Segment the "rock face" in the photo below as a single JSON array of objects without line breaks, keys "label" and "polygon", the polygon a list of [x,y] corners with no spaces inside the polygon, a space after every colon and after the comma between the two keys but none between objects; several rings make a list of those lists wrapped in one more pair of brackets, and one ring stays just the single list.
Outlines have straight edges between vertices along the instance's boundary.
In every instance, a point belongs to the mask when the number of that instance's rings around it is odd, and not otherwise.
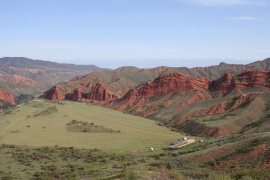
[{"label": "rock face", "polygon": [[[83,92],[80,88],[80,87],[75,88],[71,94],[69,90],[65,93],[66,89],[65,91],[61,86],[55,86],[51,89],[46,92],[42,95],[43,98],[51,100],[62,100],[64,99],[76,101],[80,101],[83,99],[98,101],[107,101],[119,98],[120,97],[116,94],[112,92],[102,84],[98,83],[92,86],[90,91],[89,93]],[[84,83],[83,86],[84,88]]]},{"label": "rock face", "polygon": [[268,71],[249,71],[244,73],[243,73],[236,77],[237,78],[234,82],[236,88],[253,88],[257,87],[262,86],[269,88],[270,88],[270,72]]},{"label": "rock face", "polygon": [[221,94],[222,96],[226,94],[230,91],[231,91],[233,87],[232,86],[232,82],[233,80],[230,74],[226,73],[225,72],[224,76],[217,80],[212,82],[210,88],[211,91],[217,91],[221,92]]},{"label": "rock face", "polygon": [[119,98],[119,96],[118,96],[112,92],[102,84],[94,84],[92,87],[92,89],[90,93],[88,94],[87,99],[91,100],[102,101],[107,101]]},{"label": "rock face", "polygon": [[222,92],[222,94],[223,96],[227,94],[233,90],[235,88],[242,89],[260,87],[258,86],[263,86],[269,88],[270,86],[270,72],[268,71],[248,71],[232,78],[232,76],[227,73],[221,78],[217,80],[212,82],[210,87],[211,87],[210,91],[217,91]]},{"label": "rock face", "polygon": [[[125,95],[120,103],[124,101],[130,105],[137,104],[142,97],[148,98],[153,96],[154,97],[161,97],[171,92],[173,93],[179,91],[188,91],[203,90],[207,90],[211,92],[217,92],[221,93],[221,96],[224,96],[236,88],[241,89],[253,88],[261,86],[270,87],[270,71],[250,71],[239,75],[233,78],[230,74],[226,73],[223,77],[215,81],[211,81],[210,79],[206,78],[192,78],[180,73],[175,73],[160,77],[156,79],[152,82],[147,83],[135,90],[131,90]],[[219,105],[212,107],[209,111],[217,110],[224,113],[224,104],[219,104]]]},{"label": "rock face", "polygon": [[74,101],[78,101],[82,99],[82,93],[80,89],[78,88],[76,88],[73,92],[73,93],[71,97],[72,100]]},{"label": "rock face", "polygon": [[[136,89],[130,90],[124,95],[118,103],[120,104],[133,105],[138,105],[147,102],[141,98],[145,99],[153,97],[159,98],[164,96],[170,93],[174,93],[180,91],[185,91],[189,92],[200,91],[216,92],[220,93],[220,98],[231,92],[234,88],[241,89],[252,88],[262,86],[270,88],[270,71],[249,71],[234,77],[227,73],[222,77],[218,80],[212,81],[208,78],[204,77],[200,78],[193,78],[186,75],[178,72],[159,77],[155,79],[151,82],[148,82]],[[54,100],[58,100],[69,99],[75,101],[77,101],[83,98],[91,100],[102,101],[108,101],[120,98],[119,94],[113,92],[108,88],[104,84],[100,83],[93,84],[90,92],[83,92],[79,87],[89,87],[91,82],[85,82],[80,84],[80,86],[75,88],[72,93],[61,93],[61,86],[56,86],[44,93],[43,97],[47,99]],[[220,109],[218,110],[224,109],[224,105],[220,104],[211,108],[210,112],[214,109]],[[197,95],[198,100],[204,99],[201,95]],[[71,80],[72,82],[81,78],[76,78]],[[192,98],[196,101],[196,99]]]},{"label": "rock face", "polygon": [[139,105],[145,103],[145,100],[141,98],[143,98],[160,97],[164,96],[169,93],[174,93],[178,91],[189,91],[202,90],[206,90],[208,89],[211,82],[211,80],[207,78],[192,78],[187,76],[187,75],[180,73],[175,73],[160,77],[156,79],[152,82],[149,82],[143,85],[137,89],[135,90],[131,90],[123,97],[119,103],[119,104],[124,105],[124,104],[132,106],[135,105]]},{"label": "rock face", "polygon": [[47,98],[45,99],[56,100],[61,100],[65,99],[65,95],[61,92],[61,87],[57,86],[54,86],[53,88],[43,94],[42,97]]},{"label": "rock face", "polygon": [[11,103],[9,104],[14,105],[15,103],[14,97],[12,93],[5,91],[4,90],[0,88],[0,100],[5,101],[3,102]]}]

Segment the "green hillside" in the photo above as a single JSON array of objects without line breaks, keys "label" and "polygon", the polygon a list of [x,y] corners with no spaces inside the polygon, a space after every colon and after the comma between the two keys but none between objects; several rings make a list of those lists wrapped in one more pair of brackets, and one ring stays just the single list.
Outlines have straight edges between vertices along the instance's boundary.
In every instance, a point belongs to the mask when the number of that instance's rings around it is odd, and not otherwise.
[{"label": "green hillside", "polygon": [[[179,141],[183,134],[172,131],[166,127],[158,126],[156,121],[151,120],[140,117],[122,113],[122,112],[82,103],[65,101],[56,101],[37,100],[0,114],[0,179],[104,179],[118,179],[122,180],[131,179],[172,179],[176,180],[195,179],[205,179],[210,180],[250,178],[255,179],[264,179],[270,178],[269,170],[270,158],[270,141],[268,129],[268,119],[248,125],[242,134],[231,134],[219,137],[203,138],[192,137],[197,141],[183,148],[172,151],[163,150],[168,146]],[[152,152],[149,147],[155,148]]]},{"label": "green hillside", "polygon": [[[9,113],[4,114],[0,121],[0,143],[33,146],[53,146],[57,145],[67,147],[72,146],[78,148],[96,148],[106,150],[148,150],[149,146],[160,149],[168,146],[172,142],[182,137],[181,134],[171,131],[167,128],[158,126],[155,121],[152,121],[144,118],[126,114],[121,112],[87,104],[66,101],[64,102],[54,102],[44,101],[42,102],[33,102],[18,108]],[[94,125],[108,129],[112,129],[112,133],[104,132],[93,133],[70,131],[67,130],[67,124],[74,120]]]}]

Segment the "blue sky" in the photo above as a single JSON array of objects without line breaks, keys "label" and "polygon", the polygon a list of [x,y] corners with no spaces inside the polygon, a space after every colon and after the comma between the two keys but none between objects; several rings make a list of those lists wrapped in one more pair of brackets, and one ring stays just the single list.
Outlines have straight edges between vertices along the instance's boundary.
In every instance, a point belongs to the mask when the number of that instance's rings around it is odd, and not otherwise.
[{"label": "blue sky", "polygon": [[0,0],[0,57],[15,56],[69,63],[82,64],[95,64],[103,67],[114,68],[126,65],[134,65],[140,67],[151,67],[163,65],[170,66],[189,66],[187,67],[214,65],[222,61],[229,63],[246,63],[270,57],[270,34],[270,0]]}]

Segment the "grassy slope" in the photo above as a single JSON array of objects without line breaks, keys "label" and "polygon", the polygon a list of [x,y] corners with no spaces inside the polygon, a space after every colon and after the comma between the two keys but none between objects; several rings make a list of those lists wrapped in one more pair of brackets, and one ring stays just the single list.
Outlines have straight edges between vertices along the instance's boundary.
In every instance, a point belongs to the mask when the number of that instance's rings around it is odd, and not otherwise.
[{"label": "grassy slope", "polygon": [[[27,105],[24,105],[16,109],[9,114],[6,114],[0,118],[0,143],[33,146],[52,146],[57,145],[67,147],[71,146],[79,148],[96,148],[106,150],[124,150],[124,151],[133,149],[142,150],[147,150],[149,146],[160,149],[175,141],[181,137],[181,134],[170,131],[166,128],[157,126],[155,121],[122,113],[122,112],[111,110],[96,106],[92,106],[81,103],[71,102],[60,102],[62,103],[45,102],[33,102]],[[68,132],[65,125],[73,120],[75,120],[92,123],[107,128],[111,128],[114,130],[120,130],[122,133],[76,133]],[[52,106],[57,106],[58,112],[45,115],[34,116],[45,109]]]},{"label": "grassy slope", "polygon": [[[211,176],[214,170],[220,173],[231,172],[227,176],[236,176],[242,170],[238,168],[250,168],[250,178],[261,173],[261,177],[270,177],[270,173],[263,175],[261,171],[254,175],[254,168],[258,167],[265,159],[267,155],[263,154],[258,157],[247,154],[252,150],[262,144],[270,145],[269,132],[232,135],[219,137],[205,138],[203,143],[198,141],[195,143],[175,151],[164,151],[160,148],[167,147],[169,143],[177,141],[182,135],[163,127],[157,126],[155,121],[150,120],[126,114],[116,111],[96,106],[67,101],[57,102],[41,101],[43,102],[32,102],[27,105],[24,105],[0,117],[0,152],[0,177],[11,177],[14,179],[26,179],[42,177],[49,179],[53,177],[57,179],[76,179],[76,177],[86,178],[101,179],[117,175],[122,177],[118,179],[127,179],[129,171],[140,175],[140,179],[145,179],[152,174],[159,178],[163,172],[162,168],[167,168],[171,171],[163,170],[170,174],[175,172],[196,178],[204,178],[213,179]],[[67,132],[65,125],[73,120],[94,123],[95,125],[122,131],[119,133],[83,133]],[[243,158],[245,154],[255,158],[254,162]],[[242,159],[236,160],[230,162],[231,159],[242,155]],[[147,151],[150,146],[155,148],[154,152]],[[20,145],[27,145],[21,146],[3,145],[2,143]],[[103,151],[89,150],[95,148],[101,149]],[[57,110],[55,113],[55,108],[49,108],[55,106]],[[42,148],[30,146],[43,146]],[[69,148],[72,146],[80,149]],[[177,179],[174,175],[171,179]],[[219,176],[215,179],[220,179],[221,176]],[[240,177],[246,175],[242,173]],[[262,125],[268,122],[264,121]],[[48,148],[44,146],[53,146]],[[229,161],[228,165],[225,161]]]}]

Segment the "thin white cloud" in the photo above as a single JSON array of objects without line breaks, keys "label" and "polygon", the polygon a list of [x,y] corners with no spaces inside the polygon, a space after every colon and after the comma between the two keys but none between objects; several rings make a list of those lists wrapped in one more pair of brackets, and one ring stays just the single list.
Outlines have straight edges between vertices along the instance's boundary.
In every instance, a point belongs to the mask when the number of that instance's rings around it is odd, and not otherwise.
[{"label": "thin white cloud", "polygon": [[259,18],[248,16],[240,16],[238,17],[234,17],[233,19],[237,20],[250,21],[255,20],[259,20]]},{"label": "thin white cloud", "polygon": [[258,5],[263,6],[268,5],[270,4],[265,2],[267,1],[263,0],[179,0],[177,1],[188,3],[196,4],[206,6],[224,6],[241,5]]}]

